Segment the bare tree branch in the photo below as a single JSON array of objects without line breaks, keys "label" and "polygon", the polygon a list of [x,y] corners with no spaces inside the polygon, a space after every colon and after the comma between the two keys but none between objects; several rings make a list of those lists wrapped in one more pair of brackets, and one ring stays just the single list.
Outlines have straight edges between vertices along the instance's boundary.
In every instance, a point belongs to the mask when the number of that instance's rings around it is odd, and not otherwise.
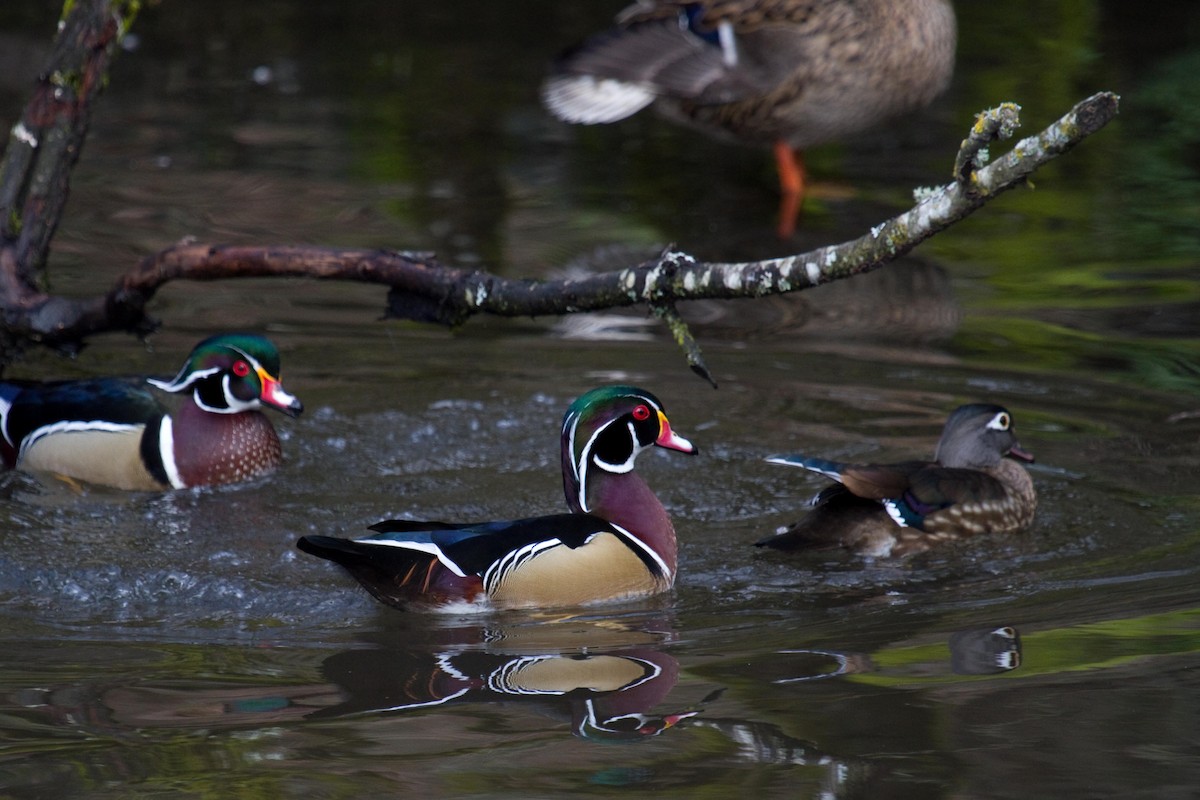
[{"label": "bare tree branch", "polygon": [[937,232],[962,219],[1000,193],[1023,184],[1030,173],[1075,146],[1109,122],[1118,112],[1118,96],[1101,92],[1079,103],[1064,117],[986,166],[987,147],[1010,136],[1019,124],[1019,106],[1010,102],[980,114],[962,145],[953,169],[954,183],[924,192],[914,208],[877,226],[858,239],[793,256],[746,263],[702,263],[684,252],[669,250],[647,263],[575,280],[506,279],[486,272],[441,265],[431,253],[290,246],[225,246],[183,242],[144,259],[103,296],[69,299],[40,291],[46,251],[65,202],[69,172],[79,155],[92,104],[136,0],[79,0],[72,5],[58,37],[52,67],[41,79],[22,119],[13,129],[0,170],[0,298],[7,341],[33,341],[70,349],[97,332],[121,329],[144,333],[158,325],[145,310],[159,288],[175,280],[222,280],[243,277],[297,277],[377,283],[388,287],[388,315],[455,326],[480,313],[514,317],[565,314],[644,304],[666,323],[694,370],[713,382],[694,338],[674,308],[678,301],[759,297],[792,292],[872,270],[900,257]]},{"label": "bare tree branch", "polygon": [[[280,276],[373,282],[390,286],[388,312],[394,316],[453,325],[479,313],[515,317],[565,314],[641,304],[664,310],[684,300],[748,298],[791,292],[870,271],[903,255],[939,231],[969,215],[998,194],[1023,184],[1030,174],[1104,126],[1117,114],[1118,97],[1104,92],[1080,102],[1069,113],[1037,135],[1025,139],[987,167],[975,168],[984,146],[1011,134],[1017,123],[1018,106],[1009,103],[980,115],[955,164],[956,182],[931,191],[911,210],[881,224],[858,239],[793,256],[745,263],[702,263],[685,253],[672,250],[645,264],[574,280],[507,279],[483,271],[459,269],[439,264],[433,254],[310,247],[217,246],[184,242],[147,258],[109,293],[105,306],[111,310],[126,309],[125,319],[136,318],[157,289],[168,281]],[[669,311],[657,311],[659,316],[674,325]]]},{"label": "bare tree branch", "polygon": [[987,147],[991,142],[1011,138],[1020,123],[1019,118],[1020,106],[1014,103],[1003,103],[998,107],[984,111],[977,115],[976,121],[967,138],[962,142],[955,164],[953,175],[959,186],[965,189],[969,188],[969,183],[975,172],[986,164],[988,157]]},{"label": "bare tree branch", "polygon": [[139,0],[90,0],[65,4],[49,65],[39,76],[31,98],[10,134],[0,166],[0,301],[5,314],[5,334],[36,339],[47,326],[47,311],[52,319],[78,317],[79,303],[50,296],[42,291],[47,253],[69,195],[69,175],[80,155],[95,102],[107,79],[107,71],[120,41],[136,14]]},{"label": "bare tree branch", "polygon": [[[477,270],[468,271],[440,265],[432,254],[309,247],[230,247],[185,243],[148,257],[107,296],[111,307],[142,307],[159,287],[172,280],[210,280],[241,277],[284,276],[374,282],[392,287],[389,309],[393,315],[454,325],[479,312],[512,317],[573,313],[640,304],[658,304],[685,300],[745,298],[792,292],[874,269],[900,256],[939,231],[969,215],[996,195],[1023,184],[1028,175],[1104,126],[1117,113],[1118,97],[1102,92],[1079,103],[1068,114],[1035,136],[1020,141],[1010,152],[983,169],[969,169],[963,180],[929,192],[914,208],[874,228],[858,239],[793,256],[746,263],[701,263],[685,253],[671,250],[645,264],[574,280],[508,279]],[[990,136],[1000,136],[1012,128],[1008,125],[986,126]],[[971,148],[977,153],[985,139],[973,138]],[[1005,104],[1004,115],[1015,114],[1016,106]]]}]

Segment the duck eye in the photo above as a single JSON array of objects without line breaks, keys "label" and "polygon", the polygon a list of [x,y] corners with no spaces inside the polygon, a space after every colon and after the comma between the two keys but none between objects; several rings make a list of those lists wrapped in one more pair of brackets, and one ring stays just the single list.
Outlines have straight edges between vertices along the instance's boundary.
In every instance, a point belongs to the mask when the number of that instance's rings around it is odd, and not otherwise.
[{"label": "duck eye", "polygon": [[1009,429],[1011,425],[1011,418],[1006,412],[999,412],[987,426],[989,429],[996,430],[1005,431]]},{"label": "duck eye", "polygon": [[233,364],[232,369],[233,374],[238,377],[246,377],[250,372],[250,366],[246,361],[239,360]]},{"label": "duck eye", "polygon": [[633,418],[637,421],[645,421],[651,416],[650,411],[648,407],[644,405],[639,405],[633,409],[632,414]]}]

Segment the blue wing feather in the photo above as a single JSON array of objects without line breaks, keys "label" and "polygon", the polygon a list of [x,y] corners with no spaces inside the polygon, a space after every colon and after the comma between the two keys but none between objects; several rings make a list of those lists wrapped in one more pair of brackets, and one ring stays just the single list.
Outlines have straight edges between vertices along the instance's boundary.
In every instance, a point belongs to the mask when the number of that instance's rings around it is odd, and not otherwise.
[{"label": "blue wing feather", "polygon": [[926,514],[935,509],[923,511],[911,504],[909,496],[907,492],[903,497],[895,499],[885,499],[882,503],[888,514],[899,526],[923,530],[923,525]]},{"label": "blue wing feather", "polygon": [[845,464],[819,458],[796,455],[771,455],[764,460],[770,463],[799,467],[840,481]]}]

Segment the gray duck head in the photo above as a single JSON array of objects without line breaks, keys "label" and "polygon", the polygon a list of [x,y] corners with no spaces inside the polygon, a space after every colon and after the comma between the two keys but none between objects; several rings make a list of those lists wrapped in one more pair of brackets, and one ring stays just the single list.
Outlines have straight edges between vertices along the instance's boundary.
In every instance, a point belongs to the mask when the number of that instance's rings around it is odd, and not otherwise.
[{"label": "gray duck head", "polygon": [[959,406],[948,418],[935,454],[935,460],[943,467],[973,469],[985,469],[996,466],[1006,456],[1029,462],[1033,462],[1033,456],[1021,448],[1015,434],[1013,416],[1001,405],[978,403]]}]

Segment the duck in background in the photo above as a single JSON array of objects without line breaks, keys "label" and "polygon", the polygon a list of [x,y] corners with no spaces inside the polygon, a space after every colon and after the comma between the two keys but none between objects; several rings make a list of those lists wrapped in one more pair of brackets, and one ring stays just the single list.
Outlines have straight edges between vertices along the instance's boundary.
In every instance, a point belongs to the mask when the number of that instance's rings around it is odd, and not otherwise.
[{"label": "duck in background", "polygon": [[812,499],[813,510],[796,524],[778,534],[756,542],[757,546],[786,550],[844,547],[869,556],[903,556],[923,551],[939,542],[986,533],[1011,533],[1030,526],[1036,509],[1036,492],[1028,472],[1016,460],[1032,462],[1034,458],[1018,445],[1011,413],[1001,406],[983,403],[960,406],[948,418],[932,461],[909,461],[891,464],[847,464],[799,455],[769,456],[768,462],[799,467],[828,476],[837,482]]},{"label": "duck in background", "polygon": [[[74,480],[126,490],[161,490],[230,483],[253,479],[273,471],[282,460],[282,447],[271,422],[259,409],[267,406],[294,418],[302,412],[302,404],[281,386],[279,352],[267,338],[250,334],[220,334],[198,343],[174,379],[110,377],[49,382],[0,381],[0,452],[6,467],[57,474]],[[155,390],[186,397],[172,413],[156,396]]]},{"label": "duck in background", "polygon": [[691,454],[696,447],[673,431],[660,401],[646,390],[616,384],[591,390],[572,402],[562,422],[561,447],[564,488],[570,513],[516,520],[460,524],[392,519],[372,525],[375,535],[354,540],[323,536],[303,536],[298,542],[299,550],[342,564],[377,600],[399,608],[436,608],[461,610],[466,603],[505,608],[554,608],[635,599],[663,592],[673,587],[677,563],[676,533],[666,510],[634,468],[637,456],[651,445]]},{"label": "duck in background", "polygon": [[671,119],[728,139],[773,147],[780,179],[781,199],[778,232],[782,238],[793,234],[807,189],[803,150],[855,134],[897,115],[926,106],[947,87],[953,72],[957,34],[956,19],[949,0],[640,0],[619,13],[614,27],[593,37],[560,58],[542,87],[543,104],[553,115],[567,122],[586,124],[608,123],[623,119],[652,104]]}]

